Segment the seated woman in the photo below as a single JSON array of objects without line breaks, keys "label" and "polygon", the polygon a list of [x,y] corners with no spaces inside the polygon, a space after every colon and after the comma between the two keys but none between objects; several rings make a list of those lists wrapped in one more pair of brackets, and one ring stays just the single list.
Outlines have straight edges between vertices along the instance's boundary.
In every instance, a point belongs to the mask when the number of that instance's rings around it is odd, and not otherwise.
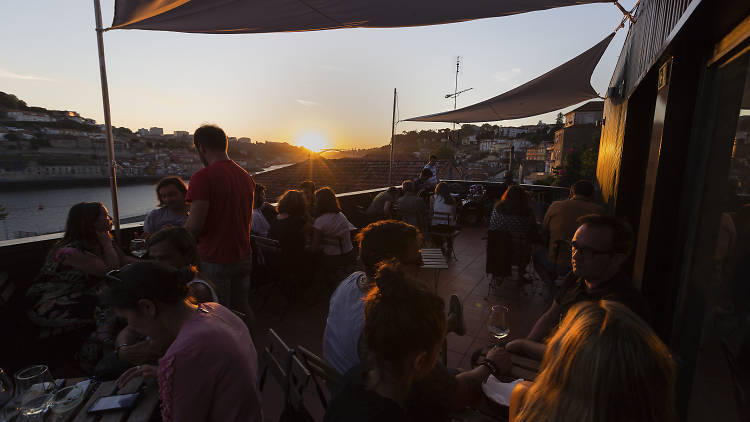
[{"label": "seated woman", "polygon": [[404,280],[404,274],[393,262],[380,267],[375,277],[376,287],[371,290],[366,299],[365,318],[363,341],[371,357],[366,364],[356,366],[347,372],[343,389],[331,400],[323,421],[407,421],[405,407],[412,384],[424,377],[433,369],[438,357],[438,352],[446,331],[446,323],[442,299],[432,293],[419,289],[415,284]]},{"label": "seated woman", "polygon": [[[200,261],[195,240],[192,234],[183,227],[169,227],[161,230],[152,235],[147,242],[148,256],[151,260],[169,265],[176,269],[187,267],[196,268]],[[117,336],[114,356],[121,363],[110,365],[121,369],[121,371],[133,365],[155,362],[165,350],[127,325]],[[189,299],[194,303],[218,302],[218,297],[212,283],[204,278],[200,272],[196,272],[194,278],[187,283]]]},{"label": "seated woman", "polygon": [[[430,225],[430,231],[436,233],[451,233],[455,230],[456,220],[456,210],[457,206],[456,201],[450,194],[448,183],[440,182],[435,189],[435,194],[431,199],[431,207],[433,215]],[[450,254],[453,250],[453,236],[447,236],[445,240],[448,246],[444,245],[441,237],[437,237],[444,254]]]},{"label": "seated woman", "polygon": [[183,226],[187,219],[187,215],[189,208],[185,201],[185,197],[187,192],[187,187],[184,181],[180,177],[174,176],[169,176],[161,179],[156,186],[156,192],[159,203],[159,208],[151,211],[147,216],[144,222],[143,231],[146,236],[150,235],[165,227],[176,226]]},{"label": "seated woman", "polygon": [[498,266],[500,272],[494,272],[495,282],[511,274],[511,265],[516,265],[521,279],[526,281],[523,273],[530,261],[532,244],[539,241],[535,215],[530,205],[529,196],[523,188],[517,185],[511,185],[505,192],[492,210],[489,230],[493,232],[504,232],[509,242],[497,246],[503,251],[497,251],[504,259],[498,259],[490,253],[487,259],[493,259],[497,262],[503,261],[506,265]]},{"label": "seated woman", "polygon": [[341,211],[340,205],[333,190],[327,186],[315,192],[315,212],[316,217],[313,226],[313,232],[312,251],[322,253],[322,265],[326,279],[338,283],[354,270],[355,258],[351,237],[351,232],[355,228]]},{"label": "seated woman", "polygon": [[534,383],[524,382],[518,384],[512,392],[510,407],[510,422],[580,421],[585,422],[671,422],[675,420],[674,398],[675,376],[674,364],[667,348],[645,322],[623,304],[609,301],[579,303],[571,309],[550,341],[541,366],[541,371]]},{"label": "seated woman", "polygon": [[105,206],[97,202],[83,202],[73,206],[68,213],[65,234],[51,250],[37,277],[25,293],[28,304],[27,316],[38,329],[38,337],[42,343],[55,348],[56,353],[52,354],[63,362],[75,357],[84,370],[90,371],[101,356],[104,346],[113,343],[116,332],[113,314],[97,306],[97,294],[105,274],[135,259],[126,255],[113,241],[109,233],[112,223]]},{"label": "seated woman", "polygon": [[286,266],[296,281],[300,281],[300,277],[309,274],[309,259],[305,251],[306,233],[310,230],[306,218],[308,214],[303,193],[296,190],[288,190],[280,197],[277,207],[278,214],[269,231],[268,237],[280,241],[282,265]]},{"label": "seated woman", "polygon": [[158,377],[162,421],[262,421],[261,397],[258,390],[257,369],[257,353],[247,328],[240,318],[218,303],[191,304],[187,299],[187,283],[195,278],[195,273],[189,266],[179,270],[162,263],[150,262],[137,262],[108,275],[109,286],[102,296],[103,301],[111,307],[117,315],[127,320],[129,326],[159,343],[167,346],[166,352],[157,365],[140,365],[129,369],[117,380],[118,385],[123,386],[135,376]]}]

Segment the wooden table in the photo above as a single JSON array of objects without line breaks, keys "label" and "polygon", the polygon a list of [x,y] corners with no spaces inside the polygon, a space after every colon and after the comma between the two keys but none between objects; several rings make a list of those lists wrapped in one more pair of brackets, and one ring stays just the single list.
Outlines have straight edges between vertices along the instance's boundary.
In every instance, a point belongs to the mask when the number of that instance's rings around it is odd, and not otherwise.
[{"label": "wooden table", "polygon": [[[118,390],[114,380],[101,383],[92,383],[84,394],[84,398],[78,406],[68,412],[59,414],[48,411],[43,420],[50,422],[126,422],[148,422],[151,418],[152,414],[157,410],[159,402],[158,386],[155,380],[144,380],[141,376],[133,379],[124,387]],[[141,394],[134,408],[95,414],[89,414],[88,410],[98,398],[111,395],[133,393],[141,390]],[[20,417],[16,417],[10,421],[19,421]],[[72,385],[76,382],[72,382],[67,385]]]},{"label": "wooden table", "polygon": [[440,271],[443,269],[448,269],[449,267],[444,255],[443,254],[441,249],[437,248],[423,248],[421,251],[423,265],[419,268],[426,269],[430,269],[434,270],[434,277],[435,291],[437,291],[439,281]]}]

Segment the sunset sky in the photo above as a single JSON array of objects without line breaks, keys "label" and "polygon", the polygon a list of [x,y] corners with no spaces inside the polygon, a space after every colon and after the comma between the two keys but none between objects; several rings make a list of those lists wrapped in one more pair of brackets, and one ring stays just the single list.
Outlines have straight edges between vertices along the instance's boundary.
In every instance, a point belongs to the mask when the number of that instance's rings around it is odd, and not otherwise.
[{"label": "sunset sky", "polygon": [[[256,141],[285,141],[317,147],[359,148],[383,145],[389,142],[393,88],[399,91],[399,115],[401,119],[453,109],[453,102],[443,97],[454,90],[455,56],[463,58],[458,89],[474,88],[459,97],[459,108],[492,97],[540,75],[584,51],[605,37],[621,22],[622,15],[613,4],[591,4],[491,19],[427,27],[396,29],[352,29],[297,33],[212,35],[130,30],[108,31],[104,36],[114,125],[132,128],[164,127],[166,134],[178,129],[192,131],[203,122],[219,124],[230,136],[249,137]],[[31,105],[74,111],[103,123],[93,1],[5,0],[0,3],[0,16],[4,17],[0,32],[0,91],[14,94]],[[603,96],[626,33],[626,29],[619,31],[596,70],[592,82],[595,89]],[[446,124],[400,122],[396,131],[450,127]],[[553,121],[555,113],[498,124],[511,125]],[[111,24],[114,0],[102,0],[104,26]],[[636,0],[621,1],[628,10]]]}]

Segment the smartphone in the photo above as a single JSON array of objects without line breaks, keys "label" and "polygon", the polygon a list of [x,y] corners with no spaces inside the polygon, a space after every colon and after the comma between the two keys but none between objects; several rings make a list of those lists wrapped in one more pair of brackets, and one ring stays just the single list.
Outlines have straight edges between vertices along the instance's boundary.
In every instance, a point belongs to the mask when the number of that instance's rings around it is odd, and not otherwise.
[{"label": "smartphone", "polygon": [[137,393],[108,396],[101,397],[89,408],[88,413],[95,413],[111,411],[132,408],[134,405],[140,393]]}]

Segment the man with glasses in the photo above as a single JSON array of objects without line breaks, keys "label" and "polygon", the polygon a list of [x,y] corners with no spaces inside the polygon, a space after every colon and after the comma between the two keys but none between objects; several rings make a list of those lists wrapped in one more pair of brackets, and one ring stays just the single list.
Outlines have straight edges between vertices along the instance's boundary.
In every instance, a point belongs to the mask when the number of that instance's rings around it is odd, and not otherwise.
[{"label": "man with glasses", "polygon": [[633,247],[633,232],[629,225],[623,221],[612,217],[592,214],[578,218],[579,226],[574,235],[571,247],[571,258],[572,272],[567,275],[551,306],[538,320],[527,337],[509,342],[506,347],[508,351],[538,359],[542,358],[546,349],[545,339],[573,305],[585,301],[611,300],[624,304],[648,322],[649,314],[647,306],[639,291],[635,289],[630,278],[623,269]]}]

